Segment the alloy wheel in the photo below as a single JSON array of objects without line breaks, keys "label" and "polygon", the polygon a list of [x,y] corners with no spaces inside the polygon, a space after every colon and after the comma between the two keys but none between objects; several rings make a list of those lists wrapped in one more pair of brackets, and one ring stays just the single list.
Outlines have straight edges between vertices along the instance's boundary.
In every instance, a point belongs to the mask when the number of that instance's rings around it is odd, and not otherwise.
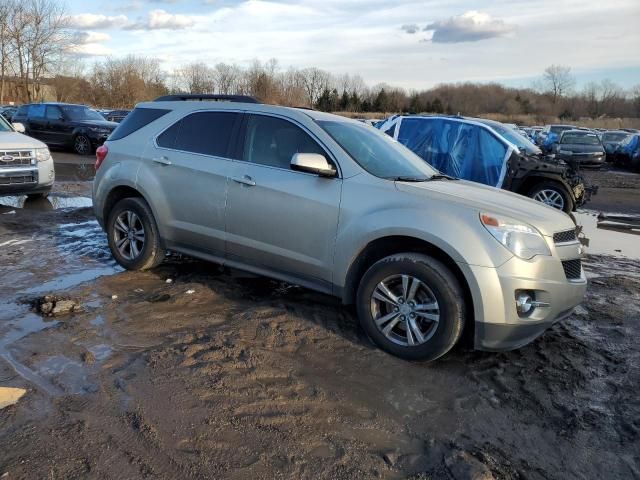
[{"label": "alloy wheel", "polygon": [[90,142],[88,138],[83,135],[80,135],[75,138],[74,144],[74,148],[77,153],[83,155],[88,155],[91,150]]},{"label": "alloy wheel", "polygon": [[126,210],[117,215],[114,225],[114,243],[120,254],[126,259],[131,261],[136,259],[143,250],[145,242],[145,233],[144,226],[139,216],[134,211]]},{"label": "alloy wheel", "polygon": [[432,291],[426,283],[415,277],[405,274],[388,276],[376,286],[371,296],[370,303],[372,317],[377,327],[386,338],[395,343],[404,346],[417,346],[425,343],[434,335],[440,320],[440,312],[438,303]]},{"label": "alloy wheel", "polygon": [[536,193],[533,197],[533,199],[555,208],[558,209],[563,210],[564,206],[564,198],[558,191],[550,189],[544,189]]}]

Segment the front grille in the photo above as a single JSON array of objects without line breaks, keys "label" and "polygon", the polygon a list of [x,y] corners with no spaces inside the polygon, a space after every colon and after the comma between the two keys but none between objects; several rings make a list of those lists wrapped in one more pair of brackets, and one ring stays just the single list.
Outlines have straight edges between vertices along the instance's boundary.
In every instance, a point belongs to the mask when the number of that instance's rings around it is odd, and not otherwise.
[{"label": "front grille", "polygon": [[36,161],[35,159],[33,150],[0,150],[0,168],[10,168],[20,166],[35,165]]},{"label": "front grille", "polygon": [[564,243],[573,242],[577,240],[576,231],[575,229],[559,232],[554,233],[553,237],[554,243],[558,244],[559,243]]},{"label": "front grille", "polygon": [[581,259],[575,259],[573,260],[568,260],[562,261],[562,263],[566,278],[570,280],[577,279],[581,278]]}]

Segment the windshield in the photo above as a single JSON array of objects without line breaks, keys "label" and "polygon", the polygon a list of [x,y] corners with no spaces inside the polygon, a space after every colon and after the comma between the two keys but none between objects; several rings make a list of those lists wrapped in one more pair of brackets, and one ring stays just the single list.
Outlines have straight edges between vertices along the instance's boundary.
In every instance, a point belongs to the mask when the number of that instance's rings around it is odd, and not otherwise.
[{"label": "windshield", "polygon": [[541,152],[540,149],[527,138],[518,132],[499,123],[491,123],[489,126],[508,141],[527,153],[532,154],[537,154]]},{"label": "windshield", "polygon": [[366,171],[380,178],[395,179],[399,177],[422,179],[426,179],[438,173],[435,169],[428,165],[425,161],[401,144],[387,135],[376,129],[367,125],[342,121],[318,121],[317,123]]},{"label": "windshield", "polygon": [[562,137],[560,144],[567,144],[590,145],[599,145],[600,141],[597,135],[588,133],[565,133]]},{"label": "windshield", "polygon": [[621,132],[623,133],[605,133],[603,136],[603,141],[616,142],[620,142],[630,135],[627,133]]},{"label": "windshield", "polygon": [[81,106],[62,106],[61,108],[68,119],[76,121],[89,120],[98,120],[105,121],[104,117],[97,112],[87,107]]},{"label": "windshield", "polygon": [[0,114],[0,132],[11,132],[14,130],[13,129],[5,119]]}]

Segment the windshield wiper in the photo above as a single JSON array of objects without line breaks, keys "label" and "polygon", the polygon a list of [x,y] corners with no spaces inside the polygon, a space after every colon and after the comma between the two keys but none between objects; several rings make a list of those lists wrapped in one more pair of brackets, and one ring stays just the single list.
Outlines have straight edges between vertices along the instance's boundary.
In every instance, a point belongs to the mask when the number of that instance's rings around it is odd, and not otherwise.
[{"label": "windshield wiper", "polygon": [[451,176],[444,174],[435,174],[433,175],[427,179],[428,181],[447,180],[459,180],[459,178]]},{"label": "windshield wiper", "polygon": [[401,176],[397,176],[393,177],[385,177],[386,179],[394,181],[416,182],[423,182],[428,180],[430,178],[423,177]]}]

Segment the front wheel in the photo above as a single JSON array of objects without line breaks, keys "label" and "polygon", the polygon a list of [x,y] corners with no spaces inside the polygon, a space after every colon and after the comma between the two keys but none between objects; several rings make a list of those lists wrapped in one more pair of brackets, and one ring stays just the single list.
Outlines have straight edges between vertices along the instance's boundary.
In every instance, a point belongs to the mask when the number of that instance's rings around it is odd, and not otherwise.
[{"label": "front wheel", "polygon": [[568,191],[561,185],[555,182],[540,182],[533,187],[529,192],[528,196],[535,200],[568,213],[572,212],[574,208],[574,203]]},{"label": "front wheel", "polygon": [[404,253],[384,258],[370,267],[361,280],[357,294],[357,309],[360,323],[371,339],[381,348],[389,353],[408,360],[432,361],[447,353],[458,341],[462,333],[465,317],[464,294],[458,281],[449,268],[434,258],[422,254]]},{"label": "front wheel", "polygon": [[164,258],[166,252],[162,246],[156,223],[150,208],[143,198],[134,197],[120,200],[110,212],[106,226],[109,246],[114,257],[119,264],[129,270],[144,270],[152,268],[160,264]]},{"label": "front wheel", "polygon": [[90,139],[86,135],[80,134],[75,137],[73,147],[75,152],[80,155],[90,155],[92,152],[92,147]]}]

